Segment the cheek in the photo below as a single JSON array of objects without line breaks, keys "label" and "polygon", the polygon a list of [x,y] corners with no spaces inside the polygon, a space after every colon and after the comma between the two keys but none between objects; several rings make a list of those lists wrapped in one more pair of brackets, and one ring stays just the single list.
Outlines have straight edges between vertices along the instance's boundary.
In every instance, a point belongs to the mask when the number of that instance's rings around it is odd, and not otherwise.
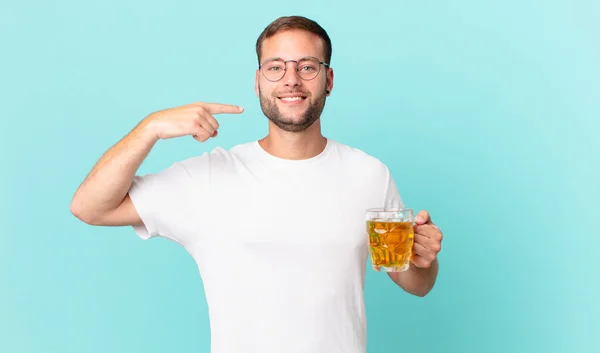
[{"label": "cheek", "polygon": [[262,79],[258,81],[258,90],[261,96],[266,97],[272,97],[273,92],[276,90],[276,87],[268,81]]},{"label": "cheek", "polygon": [[317,80],[315,79],[310,85],[310,89],[313,93],[317,94],[321,94],[323,92],[327,89],[327,84],[326,80]]}]

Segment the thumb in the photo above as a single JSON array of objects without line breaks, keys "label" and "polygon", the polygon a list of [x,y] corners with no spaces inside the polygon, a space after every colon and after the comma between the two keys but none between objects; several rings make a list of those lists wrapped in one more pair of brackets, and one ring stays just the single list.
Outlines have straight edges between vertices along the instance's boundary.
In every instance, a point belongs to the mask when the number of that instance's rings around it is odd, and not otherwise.
[{"label": "thumb", "polygon": [[426,224],[426,223],[430,222],[430,217],[428,212],[424,210],[423,210],[419,212],[415,218],[415,223],[418,225]]}]

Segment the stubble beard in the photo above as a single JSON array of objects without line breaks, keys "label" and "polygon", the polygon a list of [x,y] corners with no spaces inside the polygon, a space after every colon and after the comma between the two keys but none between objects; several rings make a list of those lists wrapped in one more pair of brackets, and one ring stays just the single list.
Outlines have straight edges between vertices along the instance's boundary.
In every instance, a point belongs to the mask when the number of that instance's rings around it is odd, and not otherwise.
[{"label": "stubble beard", "polygon": [[[308,107],[302,115],[300,119],[293,119],[283,115],[276,103],[277,95],[283,92],[274,92],[270,97],[264,96],[259,87],[259,95],[261,108],[266,117],[279,128],[285,131],[292,132],[301,132],[309,128],[313,123],[319,119],[324,107],[326,99],[325,94],[320,94],[312,99],[312,96],[305,98],[310,101]],[[287,93],[299,93],[302,91],[296,90]]]}]

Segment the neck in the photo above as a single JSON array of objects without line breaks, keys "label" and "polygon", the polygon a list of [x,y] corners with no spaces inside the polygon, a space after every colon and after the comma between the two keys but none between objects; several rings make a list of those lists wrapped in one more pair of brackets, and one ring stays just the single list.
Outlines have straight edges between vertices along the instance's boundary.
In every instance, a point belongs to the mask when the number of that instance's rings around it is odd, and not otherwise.
[{"label": "neck", "polygon": [[320,120],[316,120],[307,130],[300,132],[290,132],[282,130],[269,121],[269,135],[258,141],[260,145],[265,151],[274,156],[282,159],[299,160],[311,158],[316,156],[322,152],[325,148],[327,143],[327,139],[321,135]]}]

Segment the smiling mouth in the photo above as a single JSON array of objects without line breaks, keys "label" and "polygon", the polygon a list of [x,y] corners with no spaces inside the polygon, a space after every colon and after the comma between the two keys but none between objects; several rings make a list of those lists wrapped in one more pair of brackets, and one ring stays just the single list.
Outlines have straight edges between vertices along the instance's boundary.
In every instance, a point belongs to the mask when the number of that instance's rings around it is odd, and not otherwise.
[{"label": "smiling mouth", "polygon": [[306,99],[306,97],[300,96],[294,96],[292,97],[278,97],[278,99],[284,102],[289,103],[300,102]]}]

